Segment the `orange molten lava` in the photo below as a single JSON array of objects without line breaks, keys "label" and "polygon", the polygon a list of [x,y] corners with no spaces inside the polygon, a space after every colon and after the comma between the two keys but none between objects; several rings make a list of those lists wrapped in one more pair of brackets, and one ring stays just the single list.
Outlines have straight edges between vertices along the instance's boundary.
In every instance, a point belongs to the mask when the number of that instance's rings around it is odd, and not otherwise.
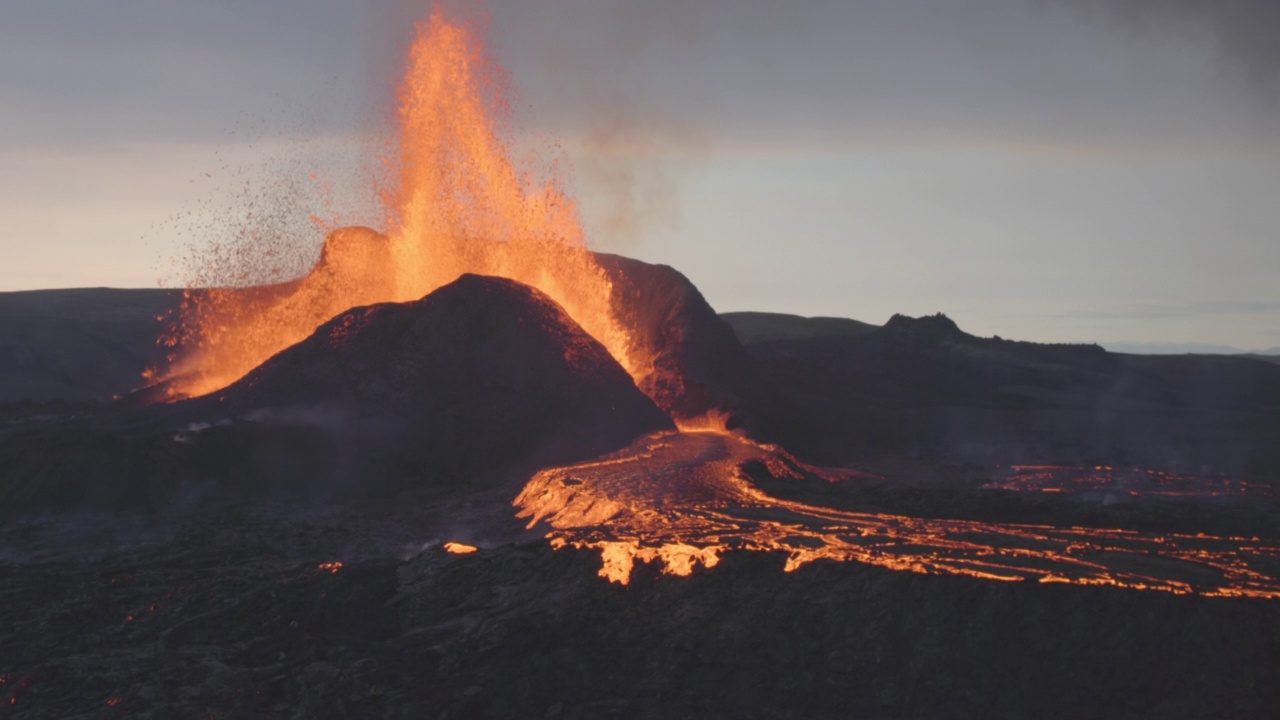
[{"label": "orange molten lava", "polygon": [[552,182],[539,183],[533,172],[515,165],[502,133],[505,106],[501,91],[501,70],[486,58],[476,38],[465,28],[448,22],[438,11],[418,28],[399,95],[400,157],[392,163],[398,171],[398,184],[385,198],[390,225],[387,236],[359,228],[337,231],[326,241],[320,262],[308,276],[287,284],[256,288],[218,288],[188,291],[176,323],[163,342],[176,349],[169,366],[148,376],[164,382],[172,399],[203,394],[226,387],[276,353],[306,338],[321,324],[351,307],[379,302],[416,300],[467,272],[509,278],[537,288],[556,300],[638,380],[646,371],[643,351],[634,348],[611,308],[612,283],[585,246],[574,203]]},{"label": "orange molten lava", "polygon": [[698,567],[713,568],[728,551],[786,552],[785,571],[816,561],[860,562],[908,572],[975,577],[990,580],[1109,586],[1211,596],[1280,599],[1280,548],[1274,540],[1252,537],[1144,533],[1131,530],[914,517],[827,506],[771,494],[758,485],[755,476],[764,476],[791,495],[821,499],[839,495],[842,478],[857,478],[856,471],[806,466],[780,448],[731,435],[705,432],[662,432],[640,439],[631,447],[591,461],[538,471],[513,502],[532,527],[545,522],[553,547],[591,548],[601,551],[601,577],[626,585],[637,563],[654,564],[666,574],[689,575]]}]

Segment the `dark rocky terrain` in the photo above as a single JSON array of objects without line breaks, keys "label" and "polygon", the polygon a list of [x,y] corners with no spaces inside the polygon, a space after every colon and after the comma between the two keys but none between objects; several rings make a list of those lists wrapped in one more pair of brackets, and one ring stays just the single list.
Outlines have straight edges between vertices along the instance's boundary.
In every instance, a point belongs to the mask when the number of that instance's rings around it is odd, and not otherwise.
[{"label": "dark rocky terrain", "polygon": [[[858,564],[818,563],[784,574],[782,555],[731,554],[716,568],[687,579],[638,572],[627,588],[597,578],[598,556],[527,541],[476,514],[494,498],[424,496],[411,504],[331,510],[264,507],[150,517],[73,516],[0,527],[0,593],[7,613],[0,631],[0,712],[12,718],[468,718],[472,717],[803,718],[1271,718],[1280,699],[1280,615],[1270,601],[1208,599],[1141,592],[914,575]],[[479,543],[475,555],[450,555],[438,545],[449,538]]]},{"label": "dark rocky terrain", "polygon": [[727,414],[730,426],[748,425],[753,411],[761,405],[761,385],[732,327],[717,315],[698,290],[685,276],[669,266],[649,264],[621,256],[597,253],[597,258],[613,282],[614,308],[621,308],[620,321],[635,335],[638,345],[653,349],[653,373],[641,383],[641,389],[677,420],[702,416],[710,410]]},{"label": "dark rocky terrain", "polygon": [[1246,357],[1273,363],[1280,364],[1280,348],[1274,348],[1275,352],[1268,352],[1271,354],[1252,354],[1254,353],[1243,355]]},{"label": "dark rocky terrain", "polygon": [[[836,326],[825,332],[813,331],[811,320],[795,319],[795,330],[748,334],[747,352],[775,400],[761,432],[799,454],[821,462],[884,465],[914,459],[934,463],[986,466],[1004,463],[1137,466],[1196,473],[1244,476],[1269,484],[1280,480],[1280,365],[1240,356],[1144,356],[1110,353],[1094,345],[1050,345],[971,336],[942,315],[919,318],[896,316],[876,330]],[[729,323],[753,328],[752,318],[730,314]]]},{"label": "dark rocky terrain", "polygon": [[[43,718],[881,717],[886,718],[1052,717],[1271,718],[1280,700],[1280,616],[1273,601],[927,575],[822,559],[785,574],[783,553],[729,551],[713,569],[675,578],[643,565],[626,588],[600,579],[598,552],[550,548],[541,528],[523,529],[510,505],[532,466],[592,457],[670,422],[657,405],[691,415],[718,406],[755,434],[816,462],[862,466],[884,476],[840,485],[781,479],[751,467],[746,478],[770,496],[820,507],[909,516],[1258,537],[1257,543],[1280,543],[1275,499],[1246,497],[1221,501],[1137,500],[1116,505],[976,488],[993,464],[1017,462],[1119,463],[1229,473],[1274,483],[1280,459],[1280,365],[1237,357],[1117,355],[1092,346],[1056,346],[972,337],[943,317],[895,318],[881,328],[843,319],[736,313],[719,318],[687,279],[669,268],[604,256],[618,292],[632,296],[627,321],[661,348],[650,398],[552,302],[515,283],[470,276],[417,303],[352,309],[219,394],[164,406],[93,401],[128,392],[153,351],[154,319],[174,297],[145,291],[57,291],[44,312],[40,295],[0,296],[26,334],[3,391],[0,426],[0,716]],[[58,333],[31,333],[57,313],[81,317]],[[480,546],[472,555],[447,554],[446,540]],[[83,370],[100,357],[104,374]]]}]

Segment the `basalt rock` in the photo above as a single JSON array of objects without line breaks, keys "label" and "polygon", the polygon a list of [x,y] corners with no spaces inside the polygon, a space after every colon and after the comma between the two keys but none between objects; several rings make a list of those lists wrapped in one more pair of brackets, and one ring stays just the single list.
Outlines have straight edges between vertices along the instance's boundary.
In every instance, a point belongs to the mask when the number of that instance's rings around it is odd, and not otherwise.
[{"label": "basalt rock", "polygon": [[401,517],[381,518],[362,512],[204,514],[156,525],[128,521],[0,525],[0,596],[6,600],[0,631],[0,716],[18,718],[563,718],[1014,718],[1273,718],[1280,698],[1279,616],[1272,601],[1189,597],[1165,593],[915,574],[855,563],[815,563],[784,573],[785,554],[729,553],[718,566],[690,577],[663,576],[645,565],[625,590],[597,576],[599,553],[497,542],[469,555],[451,555],[435,544],[405,561],[401,548],[437,535],[453,507],[405,506]]},{"label": "basalt rock", "polygon": [[621,256],[597,253],[596,257],[613,282],[613,306],[621,322],[640,341],[636,344],[652,349],[652,373],[640,381],[641,388],[661,407],[678,420],[696,418],[712,412],[726,416],[728,426],[750,425],[753,412],[759,403],[760,387],[746,353],[730,325],[717,315],[693,283],[681,273],[669,266],[651,264]]}]

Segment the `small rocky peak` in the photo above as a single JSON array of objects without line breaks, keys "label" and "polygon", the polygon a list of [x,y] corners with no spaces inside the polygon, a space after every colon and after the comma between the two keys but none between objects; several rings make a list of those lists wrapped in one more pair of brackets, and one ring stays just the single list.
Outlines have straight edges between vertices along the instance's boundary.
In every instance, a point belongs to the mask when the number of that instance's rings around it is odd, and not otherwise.
[{"label": "small rocky peak", "polygon": [[883,327],[884,332],[936,341],[969,339],[971,336],[961,330],[956,323],[944,314],[940,312],[933,315],[927,315],[915,318],[901,314],[894,314]]}]

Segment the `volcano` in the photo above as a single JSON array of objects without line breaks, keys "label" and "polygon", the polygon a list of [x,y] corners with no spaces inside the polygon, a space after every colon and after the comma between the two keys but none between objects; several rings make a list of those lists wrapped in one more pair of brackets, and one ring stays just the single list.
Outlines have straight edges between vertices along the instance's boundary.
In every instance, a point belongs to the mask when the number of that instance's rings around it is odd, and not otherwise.
[{"label": "volcano", "polygon": [[[608,295],[602,299],[615,323],[626,331],[626,358],[636,385],[676,422],[697,422],[710,416],[730,428],[748,423],[759,400],[759,382],[733,329],[719,317],[694,284],[676,269],[619,256],[585,251],[570,253],[575,260],[599,271],[589,277]],[[204,387],[201,374],[209,371],[188,365],[187,358],[221,357],[242,352],[238,348],[283,342],[277,334],[279,318],[307,318],[309,322],[327,321],[350,306],[377,303],[391,257],[392,239],[367,227],[350,227],[333,231],[325,240],[319,260],[309,274],[292,282],[258,287],[187,291],[186,308],[197,316],[204,311],[230,314],[244,324],[223,338],[235,352],[222,345],[210,349],[176,343],[176,361],[162,374],[167,377],[138,396],[150,400],[185,396],[183,388]],[[471,238],[468,253],[479,256],[502,256],[514,251],[507,244]]]},{"label": "volcano", "polygon": [[201,415],[218,407],[239,416],[268,409],[311,408],[337,412],[356,421],[399,426],[391,432],[424,456],[443,474],[502,471],[517,463],[535,468],[555,457],[586,457],[624,446],[640,434],[671,426],[671,421],[632,382],[630,377],[598,342],[584,332],[559,306],[537,290],[511,280],[467,274],[416,302],[362,306],[337,315],[302,342],[278,354],[227,389],[189,403],[191,411]]},{"label": "volcano", "polygon": [[0,450],[0,505],[10,512],[45,507],[113,507],[166,502],[185,484],[210,485],[234,495],[350,491],[356,486],[386,490],[443,482],[481,486],[524,476],[546,464],[579,460],[621,448],[645,433],[674,428],[670,419],[647,397],[602,346],[579,327],[557,304],[535,289],[501,278],[466,275],[417,301],[357,307],[336,316],[303,341],[274,356],[243,379],[214,394],[171,404],[136,407],[139,398],[127,398],[105,412],[12,427]]},{"label": "volcano", "polygon": [[[677,269],[589,250],[572,198],[509,151],[500,78],[468,31],[436,14],[419,28],[399,95],[399,131],[378,229],[349,227],[327,234],[308,273],[276,277],[277,249],[259,232],[201,262],[226,274],[195,277],[143,350],[134,344],[168,295],[112,296],[102,291],[0,297],[0,336],[0,356],[0,398],[125,397],[100,403],[0,405],[0,706],[20,717],[725,717],[1268,717],[1280,701],[1280,499],[1280,366],[1242,358],[1141,360],[1090,346],[1047,346],[971,336],[946,316],[892,317],[882,328],[848,319],[738,313],[729,324]],[[1125,467],[1131,458],[1165,470]]]}]

